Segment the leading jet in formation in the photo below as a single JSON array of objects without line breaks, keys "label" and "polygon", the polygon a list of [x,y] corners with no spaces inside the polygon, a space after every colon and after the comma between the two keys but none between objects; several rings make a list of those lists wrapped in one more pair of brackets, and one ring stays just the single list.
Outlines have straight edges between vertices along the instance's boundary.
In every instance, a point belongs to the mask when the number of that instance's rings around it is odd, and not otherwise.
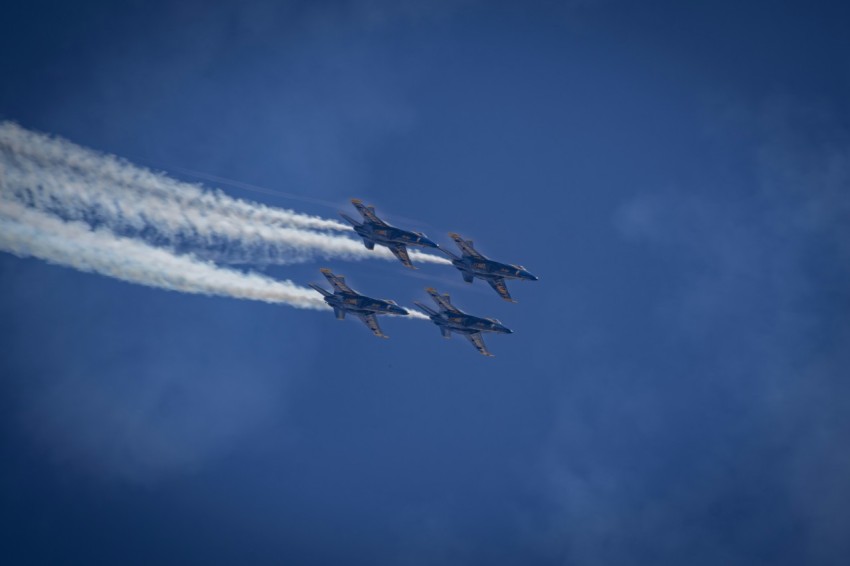
[{"label": "leading jet in formation", "polygon": [[350,200],[363,218],[363,222],[358,222],[344,213],[340,213],[343,218],[352,225],[356,233],[362,238],[366,248],[372,251],[376,244],[387,247],[407,268],[415,269],[410,260],[407,250],[407,246],[416,246],[438,248],[439,246],[421,233],[404,230],[390,225],[378,217],[373,206],[365,206],[359,198]]},{"label": "leading jet in formation", "polygon": [[494,318],[481,318],[465,313],[453,305],[448,294],[441,295],[434,287],[425,289],[437,305],[439,310],[435,310],[419,302],[415,302],[416,306],[428,315],[431,320],[439,327],[444,338],[450,338],[452,331],[465,336],[482,355],[493,357],[492,353],[487,350],[482,337],[483,332],[505,333],[509,334],[513,332]]},{"label": "leading jet in formation", "polygon": [[501,263],[490,259],[474,249],[472,240],[464,240],[459,234],[451,233],[449,235],[461,250],[462,255],[459,256],[443,248],[439,248],[451,259],[452,263],[461,273],[464,280],[468,283],[472,283],[475,277],[485,280],[504,300],[514,302],[505,284],[505,279],[518,279],[535,281],[539,279],[521,266]]},{"label": "leading jet in formation", "polygon": [[325,302],[332,307],[337,319],[341,320],[345,318],[346,313],[356,316],[362,320],[377,337],[388,338],[381,330],[378,324],[376,316],[380,314],[408,315],[408,311],[397,305],[394,301],[371,298],[358,293],[349,287],[345,282],[344,277],[333,273],[329,269],[323,268],[321,272],[328,280],[334,289],[333,294],[313,282],[308,285],[323,295]]}]

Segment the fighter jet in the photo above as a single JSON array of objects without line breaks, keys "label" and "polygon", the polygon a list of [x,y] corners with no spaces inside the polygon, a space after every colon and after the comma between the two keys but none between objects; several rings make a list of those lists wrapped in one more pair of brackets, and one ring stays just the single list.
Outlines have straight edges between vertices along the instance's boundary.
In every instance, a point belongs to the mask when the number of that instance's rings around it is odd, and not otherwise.
[{"label": "fighter jet", "polygon": [[462,253],[461,257],[441,247],[440,250],[450,257],[454,266],[461,271],[463,280],[471,284],[475,277],[485,280],[502,298],[508,301],[515,302],[511,297],[505,283],[505,279],[521,279],[535,281],[539,279],[521,266],[500,263],[489,259],[474,249],[472,240],[465,240],[459,235],[455,233],[448,234],[455,241]]},{"label": "fighter jet", "polygon": [[421,233],[408,231],[389,225],[378,217],[373,206],[365,206],[359,198],[350,200],[363,218],[363,223],[358,222],[344,213],[340,213],[342,217],[354,227],[355,232],[360,235],[367,249],[372,250],[376,243],[386,247],[408,268],[415,269],[409,258],[406,246],[411,245],[436,248],[439,246]]},{"label": "fighter jet", "polygon": [[408,311],[397,305],[394,301],[371,298],[358,293],[347,285],[343,276],[335,275],[328,269],[322,267],[321,271],[335,289],[333,294],[315,283],[309,283],[311,287],[323,295],[324,301],[332,307],[337,319],[341,320],[345,318],[345,314],[349,313],[358,317],[368,326],[376,336],[383,338],[389,338],[381,331],[375,315],[382,314],[408,315]]},{"label": "fighter jet", "polygon": [[439,312],[419,302],[415,302],[416,306],[428,315],[433,322],[438,325],[444,338],[450,338],[453,331],[466,337],[481,354],[490,357],[494,355],[487,350],[482,337],[482,332],[492,332],[509,334],[513,332],[496,319],[476,317],[463,312],[452,304],[448,294],[441,295],[433,288],[427,288],[426,290],[438,306]]}]

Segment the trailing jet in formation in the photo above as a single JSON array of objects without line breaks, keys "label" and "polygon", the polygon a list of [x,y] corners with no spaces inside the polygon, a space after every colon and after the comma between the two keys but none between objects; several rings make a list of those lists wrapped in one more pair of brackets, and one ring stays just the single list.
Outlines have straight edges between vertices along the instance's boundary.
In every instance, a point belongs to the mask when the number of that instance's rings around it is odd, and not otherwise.
[{"label": "trailing jet in formation", "polygon": [[450,338],[452,331],[461,334],[467,338],[480,353],[486,356],[494,356],[487,350],[482,337],[483,332],[505,333],[509,334],[513,332],[495,319],[476,317],[463,312],[452,304],[448,294],[441,295],[433,288],[427,288],[426,290],[438,306],[439,312],[419,302],[415,302],[416,306],[426,313],[435,324],[439,327],[444,338]]},{"label": "trailing jet in formation", "polygon": [[310,282],[310,287],[322,294],[326,303],[332,307],[337,319],[341,320],[345,318],[345,314],[349,313],[360,318],[377,337],[387,338],[380,329],[375,315],[382,314],[408,315],[408,311],[397,305],[394,301],[371,298],[358,293],[347,285],[343,276],[336,275],[324,267],[321,271],[334,288],[333,294],[316,284]]},{"label": "trailing jet in formation", "polygon": [[503,299],[514,302],[506,286],[505,279],[519,279],[535,281],[539,279],[521,266],[500,263],[489,259],[474,249],[472,241],[463,239],[459,234],[452,233],[448,234],[455,242],[462,252],[460,257],[444,248],[440,248],[451,260],[453,265],[461,271],[463,279],[468,283],[472,283],[475,277],[485,280]]},{"label": "trailing jet in formation", "polygon": [[342,217],[352,225],[356,233],[361,236],[367,249],[372,250],[376,244],[387,247],[407,268],[415,269],[410,260],[406,246],[412,245],[426,247],[438,248],[439,246],[421,233],[404,230],[390,225],[379,218],[376,214],[373,206],[365,206],[359,198],[350,200],[363,218],[363,223],[358,222],[344,213],[340,213]]}]

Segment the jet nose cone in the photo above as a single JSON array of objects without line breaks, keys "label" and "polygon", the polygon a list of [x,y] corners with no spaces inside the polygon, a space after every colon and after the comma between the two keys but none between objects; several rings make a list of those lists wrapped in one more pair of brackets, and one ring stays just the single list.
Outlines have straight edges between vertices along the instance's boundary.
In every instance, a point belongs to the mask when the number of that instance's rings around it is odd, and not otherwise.
[{"label": "jet nose cone", "polygon": [[522,271],[521,274],[523,278],[529,280],[533,281],[537,281],[539,278],[536,276],[527,271]]},{"label": "jet nose cone", "polygon": [[437,248],[440,246],[425,236],[421,234],[419,243],[424,246],[435,248]]},{"label": "jet nose cone", "polygon": [[504,326],[501,326],[499,329],[502,333],[511,334],[514,332],[510,329]]},{"label": "jet nose cone", "polygon": [[401,307],[396,306],[392,306],[394,307],[391,307],[390,312],[401,315],[407,315],[409,314],[407,310]]}]

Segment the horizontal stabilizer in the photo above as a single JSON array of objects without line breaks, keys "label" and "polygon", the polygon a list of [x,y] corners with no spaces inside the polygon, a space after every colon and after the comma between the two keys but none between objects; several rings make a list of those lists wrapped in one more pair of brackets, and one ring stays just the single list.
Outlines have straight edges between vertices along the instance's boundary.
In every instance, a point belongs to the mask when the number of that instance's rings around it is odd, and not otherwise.
[{"label": "horizontal stabilizer", "polygon": [[340,213],[341,217],[348,222],[353,226],[357,227],[361,226],[361,223],[355,220],[351,217],[344,213]]},{"label": "horizontal stabilizer", "polygon": [[319,292],[324,296],[326,297],[331,295],[332,294],[325,289],[314,283],[309,283],[309,286],[315,290]]},{"label": "horizontal stabilizer", "polygon": [[437,245],[437,249],[443,253],[448,257],[453,260],[461,259],[460,258],[460,256],[459,256],[447,249],[442,247],[442,246]]},{"label": "horizontal stabilizer", "polygon": [[438,314],[438,312],[436,311],[424,304],[416,301],[414,301],[414,304],[421,310],[430,316],[433,316]]}]

